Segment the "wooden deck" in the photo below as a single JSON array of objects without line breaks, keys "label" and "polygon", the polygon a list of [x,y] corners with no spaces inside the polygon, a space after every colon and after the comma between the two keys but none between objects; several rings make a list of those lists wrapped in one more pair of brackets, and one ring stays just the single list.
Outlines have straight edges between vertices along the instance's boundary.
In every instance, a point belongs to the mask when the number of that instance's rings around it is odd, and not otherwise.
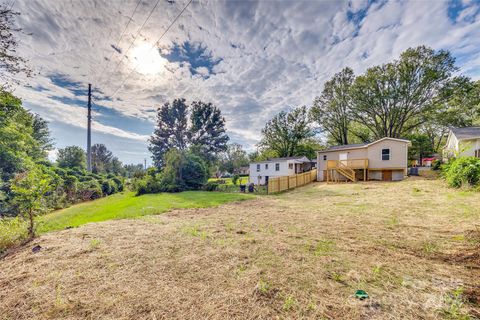
[{"label": "wooden deck", "polygon": [[367,181],[368,159],[358,159],[336,160],[327,160],[326,177],[326,182],[340,182],[339,175],[343,176],[348,180],[353,182],[357,181],[356,172],[355,170],[363,170],[363,181]]}]

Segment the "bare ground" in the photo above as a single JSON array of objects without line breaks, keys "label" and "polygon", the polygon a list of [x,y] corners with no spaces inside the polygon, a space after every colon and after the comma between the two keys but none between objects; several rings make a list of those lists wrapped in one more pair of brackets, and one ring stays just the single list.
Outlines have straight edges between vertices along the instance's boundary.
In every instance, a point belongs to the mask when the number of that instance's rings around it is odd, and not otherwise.
[{"label": "bare ground", "polygon": [[[397,183],[367,183],[328,185],[316,183],[285,194],[221,206],[217,208],[178,210],[159,216],[148,216],[141,219],[103,222],[45,235],[0,260],[0,319],[256,319],[260,318],[371,319],[464,319],[480,317],[480,194],[447,189],[441,181],[416,179]],[[361,301],[353,297],[357,288],[367,291],[371,298]],[[43,248],[36,254],[31,251],[36,244]]]}]

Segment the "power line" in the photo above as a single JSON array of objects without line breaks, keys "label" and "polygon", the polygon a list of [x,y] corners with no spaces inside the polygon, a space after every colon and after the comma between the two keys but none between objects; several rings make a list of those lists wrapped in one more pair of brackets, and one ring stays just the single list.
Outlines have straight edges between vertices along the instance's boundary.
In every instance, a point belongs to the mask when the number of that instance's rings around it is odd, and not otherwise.
[{"label": "power line", "polygon": [[128,52],[132,47],[136,40],[140,34],[143,28],[146,24],[150,18],[154,11],[158,5],[160,0],[157,0],[157,1],[155,5],[151,10],[149,14],[137,32],[137,34],[135,35],[133,40],[127,49],[123,54],[121,59],[119,60],[114,69],[112,72],[113,74],[117,70],[119,66],[123,61]]},{"label": "power line", "polygon": [[[186,5],[176,17],[158,39],[151,47],[149,50],[151,50],[156,46],[158,45],[160,41],[171,28],[180,17],[187,8],[192,2],[194,0],[189,0],[189,1]],[[137,69],[140,64],[140,62],[138,62],[135,66],[128,74],[124,79],[121,84],[114,92],[110,97],[113,101],[113,98],[123,86],[132,73]]]},{"label": "power line", "polygon": [[128,28],[128,27],[133,19],[133,17],[135,14],[142,0],[139,0],[136,5],[135,9],[134,10],[130,16],[127,23],[126,24],[124,29],[114,47],[111,54],[108,59],[107,62],[102,71],[100,74],[100,75],[103,79],[103,75],[105,71],[110,63],[111,59],[112,59],[115,52],[116,48],[119,48],[120,42],[126,32]]}]

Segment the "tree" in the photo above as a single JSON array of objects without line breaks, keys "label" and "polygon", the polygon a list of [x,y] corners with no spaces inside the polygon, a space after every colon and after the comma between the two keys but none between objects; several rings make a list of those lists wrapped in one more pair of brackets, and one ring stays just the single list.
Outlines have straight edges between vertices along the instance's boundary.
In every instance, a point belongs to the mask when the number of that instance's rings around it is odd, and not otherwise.
[{"label": "tree", "polygon": [[16,51],[18,44],[14,35],[15,31],[20,33],[21,29],[15,27],[15,17],[19,13],[14,12],[6,6],[8,4],[0,4],[0,44],[1,42],[0,51],[0,70],[1,68],[0,77],[3,82],[0,87],[4,88],[13,82],[16,83],[17,81],[12,79],[11,76],[19,73],[23,73],[30,77],[31,71],[26,65],[26,60],[18,55]]},{"label": "tree", "polygon": [[226,135],[225,120],[221,115],[221,111],[211,103],[204,103],[200,101],[194,101],[191,106],[191,124],[189,137],[192,145],[196,146],[204,159],[212,161],[218,153],[222,152],[227,150],[227,143],[230,138]]},{"label": "tree", "polygon": [[291,112],[282,111],[268,122],[262,131],[262,138],[260,145],[262,148],[274,151],[278,157],[287,157],[296,155],[297,150],[300,144],[307,139],[314,136],[314,133],[310,127],[310,123],[306,107],[304,106],[293,109]]},{"label": "tree", "polygon": [[109,170],[113,156],[112,152],[108,150],[104,144],[94,144],[91,148],[92,170],[92,172],[97,173],[105,173],[109,172]]},{"label": "tree", "polygon": [[321,130],[330,134],[334,141],[338,144],[344,145],[349,143],[348,139],[349,135],[350,122],[352,121],[352,116],[350,108],[352,104],[351,90],[355,77],[352,69],[347,67],[340,72],[334,75],[332,79],[326,82],[321,97],[315,98],[311,113],[312,119],[320,125]]},{"label": "tree", "polygon": [[12,191],[15,196],[14,199],[14,203],[20,212],[28,221],[28,233],[31,239],[35,236],[35,222],[34,217],[40,213],[46,211],[46,206],[44,197],[51,188],[50,183],[50,179],[48,175],[44,174],[41,170],[34,166],[33,166],[26,171],[18,174],[17,174],[13,180],[11,186]]},{"label": "tree", "polygon": [[408,159],[414,159],[419,160],[420,164],[421,164],[423,158],[428,157],[433,155],[434,151],[431,144],[429,137],[427,135],[418,133],[405,136],[411,141],[412,145],[408,149]]},{"label": "tree", "polygon": [[431,110],[442,98],[441,92],[452,80],[452,75],[455,70],[454,59],[448,51],[435,51],[424,46],[411,48],[402,53],[399,59],[381,66],[376,66],[368,69],[365,74],[357,77],[352,88],[352,112],[356,120],[371,131],[375,139],[386,137],[399,138],[417,128],[426,121],[425,114]]},{"label": "tree", "polygon": [[220,110],[210,103],[204,103],[200,101],[193,102],[190,107],[186,104],[185,99],[175,99],[171,104],[168,102],[158,109],[155,131],[149,140],[149,151],[152,152],[152,158],[156,167],[162,168],[164,164],[164,159],[165,155],[169,150],[174,148],[183,151],[192,148],[198,154],[210,161],[220,152],[225,150],[228,137],[225,133],[225,121],[221,114]]},{"label": "tree", "polygon": [[57,161],[58,166],[62,168],[77,168],[86,169],[86,155],[85,151],[81,148],[77,146],[68,146],[58,150],[58,154]]},{"label": "tree", "polygon": [[423,133],[428,136],[431,146],[434,152],[439,152],[442,145],[445,141],[450,128],[453,127],[460,127],[473,126],[476,120],[480,118],[480,81],[474,82],[470,79],[466,77],[457,77],[442,91],[443,99],[429,112],[425,115],[426,119],[420,130]]},{"label": "tree", "polygon": [[237,169],[243,166],[248,165],[249,161],[248,156],[247,158],[247,153],[240,144],[237,143],[227,144],[227,149],[222,155],[219,168],[221,171],[225,171],[231,173],[232,173]]},{"label": "tree", "polygon": [[49,134],[51,134],[48,126],[48,122],[41,117],[41,116],[37,114],[32,115],[32,124],[33,130],[32,137],[36,140],[38,147],[39,157],[43,157],[43,158],[47,157],[47,152],[53,149],[53,141]]}]

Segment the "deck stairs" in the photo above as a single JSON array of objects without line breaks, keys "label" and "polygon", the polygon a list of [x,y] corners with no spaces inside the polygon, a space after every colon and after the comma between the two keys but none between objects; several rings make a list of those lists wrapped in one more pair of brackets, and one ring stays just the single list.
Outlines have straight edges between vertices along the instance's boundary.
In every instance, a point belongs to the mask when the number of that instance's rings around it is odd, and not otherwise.
[{"label": "deck stairs", "polygon": [[353,182],[357,182],[356,181],[355,171],[351,168],[346,165],[341,161],[338,162],[338,167],[336,168],[337,172],[344,176],[346,178]]}]

